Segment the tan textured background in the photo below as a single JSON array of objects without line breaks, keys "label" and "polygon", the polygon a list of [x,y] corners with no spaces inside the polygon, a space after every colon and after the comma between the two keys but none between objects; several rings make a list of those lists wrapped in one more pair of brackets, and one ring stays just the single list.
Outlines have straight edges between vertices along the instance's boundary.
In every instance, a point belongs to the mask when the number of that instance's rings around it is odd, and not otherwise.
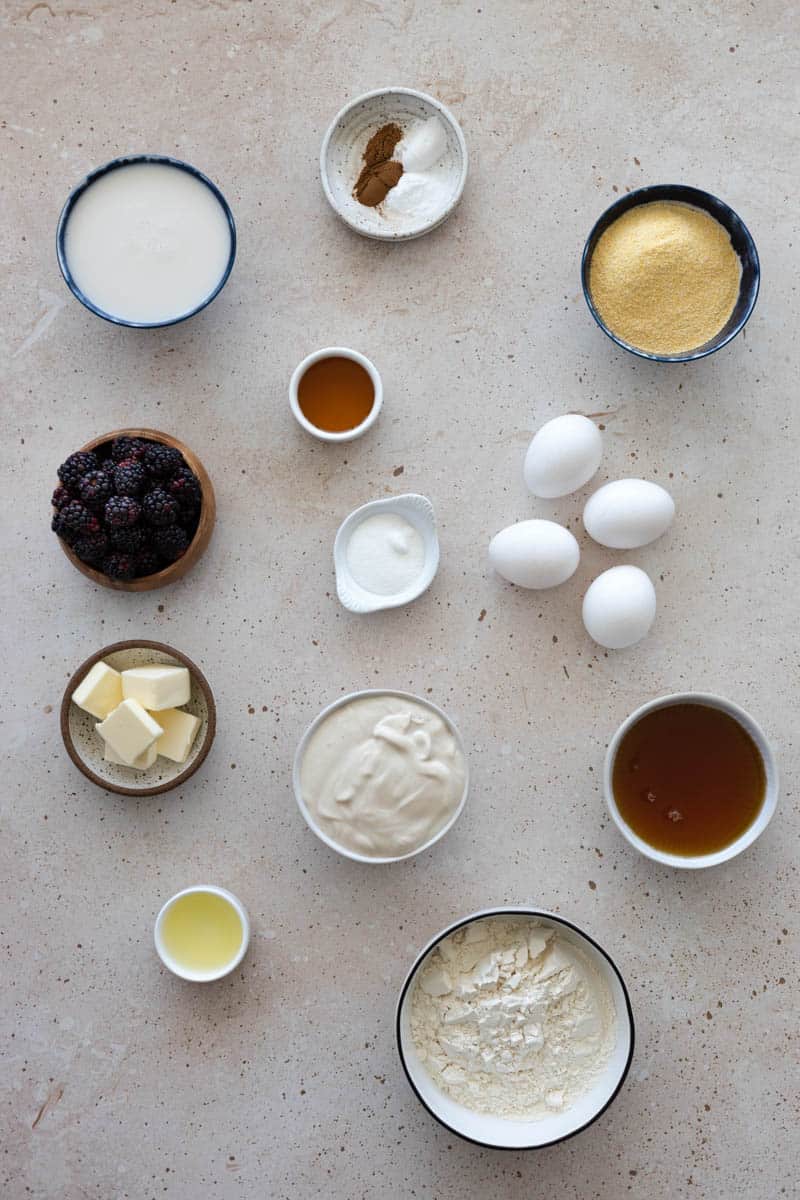
[{"label": "tan textured background", "polygon": [[[796,8],[784,2],[627,4],[317,0],[300,3],[9,1],[2,2],[2,361],[4,530],[2,592],[8,648],[2,720],[8,754],[2,805],[2,1194],[12,1200],[368,1197],[647,1200],[791,1196],[797,1187],[797,586],[797,275]],[[402,1079],[391,1032],[395,995],[417,947],[458,914],[502,900],[538,902],[582,924],[610,949],[630,983],[640,1039],[628,1084],[611,1110],[584,1136],[538,1155],[502,1155],[461,1143],[431,1122]],[[746,337],[690,369],[649,367],[616,350],[592,324],[579,292],[578,255],[592,220],[625,187],[677,179],[720,193],[749,223],[761,252],[765,286]],[[786,781],[778,818],[754,850],[714,873],[678,874],[640,859],[608,824],[598,786],[605,743],[624,714],[651,695],[691,687],[720,691],[750,708],[774,740]],[[121,152],[171,152],[203,167],[227,193],[239,225],[239,258],[227,290],[201,318],[157,334],[117,330],[93,318],[68,296],[56,269],[53,231],[66,192],[89,169]],[[363,869],[328,852],[303,825],[289,790],[296,739],[320,707],[343,691],[377,683],[428,693],[459,721],[470,753],[474,790],[460,825],[431,853],[396,869]],[[578,575],[557,594],[523,594],[488,574],[485,545],[501,526],[533,514],[577,521],[582,497],[539,504],[523,491],[520,464],[528,436],[543,419],[568,409],[604,414],[606,453],[598,480],[633,471],[670,484],[680,513],[669,535],[630,559],[653,572],[661,605],[652,637],[632,652],[606,657],[587,640],[579,620],[580,595],[594,572],[618,558],[588,545]],[[48,530],[48,497],[56,465],[90,435],[143,422],[186,438],[211,470],[220,503],[217,534],[199,569],[171,590],[132,597],[94,589],[69,566]],[[188,788],[153,801],[119,800],[91,787],[66,760],[56,725],[61,690],[77,663],[102,644],[139,634],[172,642],[202,664],[216,692],[221,726],[210,760]],[[388,249],[358,239],[327,210],[318,182],[317,155],[325,125],[349,96],[392,82],[423,87],[453,106],[473,156],[465,198],[454,219],[427,239]],[[429,595],[409,609],[367,620],[346,615],[334,596],[330,545],[339,520],[359,502],[403,489],[429,494],[439,515],[443,567]],[[150,943],[154,913],[172,891],[205,879],[232,887],[250,907],[256,936],[240,975],[214,987],[189,987],[161,972]],[[349,449],[322,449],[293,425],[285,399],[291,368],[312,348],[347,343],[371,355],[385,377],[386,407],[375,431]]]}]

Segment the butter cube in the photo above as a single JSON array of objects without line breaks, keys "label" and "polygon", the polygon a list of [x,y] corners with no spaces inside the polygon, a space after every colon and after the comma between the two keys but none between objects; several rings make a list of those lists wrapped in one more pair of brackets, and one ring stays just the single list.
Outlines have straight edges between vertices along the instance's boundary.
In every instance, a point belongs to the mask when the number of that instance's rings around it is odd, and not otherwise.
[{"label": "butter cube", "polygon": [[121,765],[129,766],[133,768],[141,770],[149,768],[155,763],[157,756],[157,748],[158,742],[153,742],[150,747],[131,764],[126,763],[115,754],[107,742],[104,742],[104,757],[105,761]]},{"label": "butter cube", "polygon": [[97,661],[71,695],[78,707],[103,721],[123,700],[121,674],[102,661]]},{"label": "butter cube", "polygon": [[122,691],[124,699],[134,699],[149,711],[160,711],[170,708],[176,708],[187,703],[190,698],[190,676],[187,668],[162,665],[151,665],[122,671]]},{"label": "butter cube", "polygon": [[132,766],[135,762],[163,734],[163,729],[136,699],[124,699],[96,729],[124,765]]},{"label": "butter cube", "polygon": [[197,716],[182,710],[172,708],[158,712],[157,722],[162,725],[164,732],[156,744],[158,754],[177,763],[183,763],[187,760],[201,722]]}]

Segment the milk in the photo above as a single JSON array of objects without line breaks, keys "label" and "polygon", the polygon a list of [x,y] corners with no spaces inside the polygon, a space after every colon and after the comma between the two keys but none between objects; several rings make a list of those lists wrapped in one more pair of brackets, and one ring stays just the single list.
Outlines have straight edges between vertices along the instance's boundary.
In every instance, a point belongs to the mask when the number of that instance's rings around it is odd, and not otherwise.
[{"label": "milk", "polygon": [[74,282],[88,300],[104,313],[125,321],[150,324],[170,321],[194,311],[216,289],[227,267],[231,250],[231,233],[225,210],[211,188],[184,169],[164,163],[134,163],[110,170],[87,187],[72,208],[65,229],[64,254]]}]

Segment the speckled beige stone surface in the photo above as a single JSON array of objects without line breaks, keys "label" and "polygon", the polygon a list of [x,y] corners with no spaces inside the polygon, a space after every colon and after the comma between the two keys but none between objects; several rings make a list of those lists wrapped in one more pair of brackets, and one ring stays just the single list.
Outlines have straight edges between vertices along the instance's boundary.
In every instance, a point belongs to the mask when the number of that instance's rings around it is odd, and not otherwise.
[{"label": "speckled beige stone surface", "polygon": [[[4,690],[2,1065],[0,1192],[10,1200],[236,1200],[393,1197],[612,1200],[772,1200],[797,1193],[797,587],[797,279],[796,14],[786,2],[628,5],[322,0],[296,2],[6,0],[2,6],[2,387]],[[630,985],[639,1037],[629,1082],[610,1111],[583,1136],[538,1154],[497,1154],[458,1141],[421,1110],[401,1074],[392,1037],[395,996],[417,947],[457,915],[505,900],[551,907],[585,927],[613,953]],[[729,200],[753,230],[762,257],[764,290],[746,334],[720,354],[686,369],[649,366],[615,349],[593,325],[579,291],[579,251],[594,217],[625,188],[673,179],[701,185]],[[90,167],[135,149],[177,154],[206,170],[228,194],[239,227],[239,257],[227,290],[200,318],[160,333],[118,330],[95,319],[68,295],[55,266],[54,229],[66,193]],[[741,859],[713,872],[677,874],[638,857],[608,822],[599,788],[604,746],[621,718],[649,696],[689,687],[720,691],[750,709],[774,741],[785,780],[778,814],[763,839]],[[470,754],[473,790],[460,824],[430,853],[395,868],[368,869],[336,857],[305,828],[289,788],[295,742],[318,709],[345,690],[380,684],[428,694],[459,722]],[[94,434],[139,422],[176,433],[201,455],[218,489],[218,530],[200,567],[170,590],[134,596],[94,588],[68,564],[48,530],[48,497],[57,463]],[[201,664],[216,692],[220,728],[210,759],[184,790],[141,802],[111,797],[82,779],[64,755],[56,719],[62,688],[75,666],[100,645],[139,634],[173,643]],[[472,169],[460,210],[442,229],[414,244],[384,247],[353,236],[324,205],[316,164],[324,128],[346,98],[385,83],[422,87],[452,105],[469,143]],[[679,506],[673,530],[637,555],[619,556],[587,544],[577,576],[555,594],[522,593],[489,574],[488,538],[506,523],[538,514],[578,522],[582,497],[537,503],[523,490],[520,461],[533,428],[568,408],[600,416],[607,448],[598,481],[633,472],[669,485]],[[438,513],[443,564],[430,593],[410,608],[365,619],[345,613],[336,602],[330,546],[341,518],[360,502],[402,489],[427,493]],[[253,915],[253,946],[236,977],[208,987],[186,985],[161,970],[152,947],[152,920],[165,897],[202,880],[233,888]],[[384,374],[385,409],[373,433],[347,448],[321,447],[296,427],[286,404],[290,370],[310,349],[339,342],[365,351]],[[583,634],[579,598],[595,572],[622,559],[652,571],[661,606],[651,638],[629,653],[605,656]]]}]

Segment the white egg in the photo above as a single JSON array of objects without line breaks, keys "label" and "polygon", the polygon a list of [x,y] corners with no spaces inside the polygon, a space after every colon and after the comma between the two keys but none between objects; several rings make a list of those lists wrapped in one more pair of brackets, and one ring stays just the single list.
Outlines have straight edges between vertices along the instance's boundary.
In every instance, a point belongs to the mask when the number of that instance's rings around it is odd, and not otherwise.
[{"label": "white egg", "polygon": [[662,535],[672,522],[676,507],[669,493],[659,485],[642,479],[628,478],[608,483],[597,490],[586,503],[583,515],[584,526],[591,537],[604,546],[616,549],[630,549],[644,546]]},{"label": "white egg", "polygon": [[522,587],[540,589],[558,586],[572,576],[578,566],[580,551],[575,537],[562,525],[547,520],[531,519],[506,527],[492,539],[489,548],[489,560],[495,571],[509,581]]},{"label": "white egg", "polygon": [[631,646],[643,638],[649,631],[656,613],[656,594],[651,580],[644,571],[632,565],[619,565],[604,572],[595,579],[586,592],[583,603],[583,621],[589,635],[599,644],[610,649],[622,649]]},{"label": "white egg", "polygon": [[588,482],[598,469],[602,455],[602,439],[597,427],[590,419],[578,414],[566,414],[547,422],[534,436],[527,451],[523,471],[526,485],[534,495],[544,498],[557,498],[573,492]]}]

